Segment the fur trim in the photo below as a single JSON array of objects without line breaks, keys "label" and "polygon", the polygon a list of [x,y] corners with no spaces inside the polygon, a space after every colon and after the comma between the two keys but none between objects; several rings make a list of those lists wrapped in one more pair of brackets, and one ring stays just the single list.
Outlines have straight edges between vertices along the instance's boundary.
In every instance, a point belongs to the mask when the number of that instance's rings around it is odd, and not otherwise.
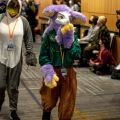
[{"label": "fur trim", "polygon": [[51,82],[53,79],[55,72],[52,65],[48,64],[43,66],[42,65],[41,69],[40,69],[44,78],[44,82]]},{"label": "fur trim", "polygon": [[67,24],[69,25],[64,25],[66,26],[62,27],[61,31],[63,35],[65,35],[67,31],[74,30],[73,24]]}]

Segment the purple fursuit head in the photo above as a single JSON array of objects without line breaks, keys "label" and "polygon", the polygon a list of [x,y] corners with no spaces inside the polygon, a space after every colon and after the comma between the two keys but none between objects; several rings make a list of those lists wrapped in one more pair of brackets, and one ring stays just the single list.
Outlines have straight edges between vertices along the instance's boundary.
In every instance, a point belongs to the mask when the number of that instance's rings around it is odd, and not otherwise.
[{"label": "purple fursuit head", "polygon": [[46,28],[43,34],[43,38],[45,35],[45,34],[51,30],[53,30],[53,29],[57,32],[59,28],[61,25],[57,24],[55,21],[57,17],[57,13],[60,11],[68,11],[71,9],[65,5],[52,5],[50,6],[49,6],[43,10],[43,15],[49,18],[50,22],[49,26]]},{"label": "purple fursuit head", "polygon": [[45,30],[43,34],[43,38],[44,37],[46,33],[54,29],[55,30],[57,34],[56,36],[56,40],[60,45],[63,44],[65,48],[69,48],[73,42],[74,40],[74,30],[68,30],[64,36],[61,32],[61,29],[67,24],[68,24],[68,23],[67,21],[65,25],[64,23],[64,25],[59,23],[59,25],[56,21],[57,18],[59,13],[63,14],[65,17],[64,17],[65,19],[63,20],[67,19],[69,21],[69,24],[79,24],[83,23],[82,24],[86,22],[86,18],[82,13],[71,10],[68,6],[64,5],[51,5],[44,9],[43,14],[44,16],[49,17],[50,21],[50,24],[49,25]]}]

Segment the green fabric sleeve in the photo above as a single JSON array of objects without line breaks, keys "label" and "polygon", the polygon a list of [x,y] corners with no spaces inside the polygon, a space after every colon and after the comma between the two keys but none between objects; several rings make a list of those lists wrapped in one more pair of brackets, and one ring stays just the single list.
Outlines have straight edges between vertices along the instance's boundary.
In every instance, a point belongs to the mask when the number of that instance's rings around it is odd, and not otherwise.
[{"label": "green fabric sleeve", "polygon": [[65,54],[66,52],[65,57],[64,64],[62,64],[66,67],[72,66],[74,62],[74,60],[78,60],[80,58],[81,52],[81,48],[79,42],[78,44],[78,40],[76,36],[75,39],[71,47],[70,48],[65,50],[66,51]]},{"label": "green fabric sleeve", "polygon": [[42,41],[42,44],[40,50],[39,60],[39,64],[42,66],[46,64],[51,64],[49,57],[50,56],[49,53],[50,48],[49,47],[49,41],[47,37],[48,36],[45,36]]},{"label": "green fabric sleeve", "polygon": [[77,38],[76,36],[75,39],[70,49],[69,53],[72,59],[79,59],[81,54],[81,48]]}]

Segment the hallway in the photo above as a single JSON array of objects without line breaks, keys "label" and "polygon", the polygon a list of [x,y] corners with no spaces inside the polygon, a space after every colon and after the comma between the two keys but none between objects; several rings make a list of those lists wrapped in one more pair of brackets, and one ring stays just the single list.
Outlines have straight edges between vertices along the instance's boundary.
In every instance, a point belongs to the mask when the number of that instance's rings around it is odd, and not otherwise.
[{"label": "hallway", "polygon": [[[77,75],[78,84],[77,89],[77,93],[76,104],[73,117],[72,120],[120,120],[120,81],[118,80],[114,80],[110,79],[110,76],[97,76],[94,74],[90,72],[88,68],[75,68]],[[18,104],[18,115],[20,116],[21,120],[43,120],[41,119],[42,113],[42,107],[40,99],[39,90],[41,85],[42,79],[41,74],[39,68],[40,70],[39,64],[35,67],[30,67],[28,68],[24,61],[19,90],[20,92]],[[4,104],[3,105],[2,110],[0,114],[0,120],[9,120],[9,116],[8,97],[6,92],[6,99]],[[36,54],[38,59],[39,53],[40,42],[38,39],[34,45],[34,51]],[[57,117],[57,107],[53,109],[52,113],[51,120],[58,120]],[[24,47],[23,48],[23,52],[24,50],[23,56],[25,52],[25,51]]]}]

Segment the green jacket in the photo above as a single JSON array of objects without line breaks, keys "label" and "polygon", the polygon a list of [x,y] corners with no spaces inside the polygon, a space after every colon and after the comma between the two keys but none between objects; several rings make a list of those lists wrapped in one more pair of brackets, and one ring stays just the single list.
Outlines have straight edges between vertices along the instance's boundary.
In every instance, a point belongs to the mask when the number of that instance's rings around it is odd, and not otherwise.
[{"label": "green jacket", "polygon": [[62,46],[61,46],[56,42],[55,38],[56,34],[55,30],[53,30],[51,31],[45,34],[47,35],[43,38],[41,47],[40,51],[39,60],[39,64],[42,66],[46,64],[50,64],[54,66],[52,67],[62,67],[62,57],[63,59],[63,65],[64,67],[68,67],[72,66],[75,59],[79,59],[81,54],[81,49],[76,36],[74,36],[74,41],[72,45],[68,50],[66,47],[66,49]]}]

